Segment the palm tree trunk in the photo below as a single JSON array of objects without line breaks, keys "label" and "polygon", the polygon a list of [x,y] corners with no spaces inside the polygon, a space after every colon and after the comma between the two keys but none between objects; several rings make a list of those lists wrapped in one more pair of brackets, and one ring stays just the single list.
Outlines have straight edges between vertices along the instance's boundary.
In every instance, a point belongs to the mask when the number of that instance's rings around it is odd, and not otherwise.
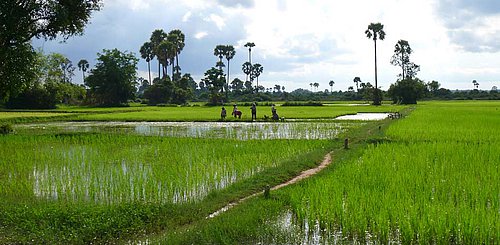
[{"label": "palm tree trunk", "polygon": [[405,80],[405,63],[404,59],[403,52],[401,53],[402,59],[402,80]]},{"label": "palm tree trunk", "polygon": [[149,82],[150,86],[152,84],[151,77],[150,60],[149,62],[148,60],[148,68]]},{"label": "palm tree trunk", "polygon": [[174,63],[174,59],[172,59],[171,62],[172,70],[171,68],[172,74],[171,80],[173,81],[174,79],[174,70],[175,66]]},{"label": "palm tree trunk", "polygon": [[380,102],[378,96],[379,96],[378,91],[377,71],[377,45],[376,40],[374,40],[375,54],[375,80],[374,101],[374,105],[380,105]]},{"label": "palm tree trunk", "polygon": [[160,59],[158,59],[158,79],[161,79],[160,76],[161,75],[160,70]]},{"label": "palm tree trunk", "polygon": [[227,62],[228,60],[227,73],[227,83],[228,85],[230,81],[230,77],[228,76],[230,76],[229,72],[230,72],[229,68],[230,70],[230,62],[228,58]]}]

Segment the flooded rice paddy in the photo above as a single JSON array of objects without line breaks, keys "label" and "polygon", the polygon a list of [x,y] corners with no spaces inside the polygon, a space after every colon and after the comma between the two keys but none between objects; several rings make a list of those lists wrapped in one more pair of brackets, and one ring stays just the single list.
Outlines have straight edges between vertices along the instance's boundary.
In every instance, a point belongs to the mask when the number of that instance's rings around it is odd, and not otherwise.
[{"label": "flooded rice paddy", "polygon": [[[32,195],[38,198],[75,202],[115,203],[141,201],[163,203],[182,203],[200,200],[214,190],[221,190],[234,183],[251,177],[269,168],[277,167],[279,162],[305,152],[324,147],[326,140],[337,138],[349,129],[363,125],[364,123],[321,121],[307,121],[303,122],[230,122],[57,122],[15,125],[15,131],[18,136],[29,135],[40,136],[39,140],[24,142],[19,142],[25,150],[18,164],[28,161],[31,166],[28,179],[32,188]],[[77,137],[64,137],[71,134]],[[19,150],[9,153],[18,154]]]},{"label": "flooded rice paddy", "polygon": [[38,124],[28,124],[15,126],[16,131],[23,133],[37,134],[50,133],[76,133],[81,132],[133,134],[149,136],[180,137],[203,138],[226,138],[244,140],[288,139],[330,139],[336,137],[350,128],[363,125],[359,123],[355,124],[346,122],[340,122],[325,121],[321,122],[284,122],[280,123],[268,122],[249,123],[247,122],[58,122]]},{"label": "flooded rice paddy", "polygon": [[334,119],[341,120],[352,120],[371,121],[382,120],[387,118],[389,117],[391,113],[358,113],[354,115],[346,115],[340,116]]}]

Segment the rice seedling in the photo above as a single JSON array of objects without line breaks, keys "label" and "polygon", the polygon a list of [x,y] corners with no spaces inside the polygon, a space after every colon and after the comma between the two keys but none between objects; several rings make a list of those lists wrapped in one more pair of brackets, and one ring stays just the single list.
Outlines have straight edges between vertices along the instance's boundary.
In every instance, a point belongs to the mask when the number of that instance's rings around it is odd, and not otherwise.
[{"label": "rice seedling", "polygon": [[419,107],[408,117],[390,126],[387,132],[390,140],[385,143],[368,145],[360,157],[354,157],[339,163],[328,173],[291,188],[283,194],[290,198],[292,207],[299,220],[306,220],[313,224],[317,220],[321,226],[334,231],[342,231],[343,236],[360,241],[376,240],[384,243],[398,241],[405,243],[458,243],[462,244],[481,243],[498,243],[500,239],[500,173],[498,166],[500,159],[500,134],[498,102],[464,102],[451,104],[445,103],[429,103]]},{"label": "rice seedling", "polygon": [[324,122],[287,122],[283,123],[261,122],[248,123],[246,122],[60,122],[28,124],[16,125],[16,131],[20,134],[29,134],[33,135],[42,134],[65,133],[109,133],[172,137],[214,138],[248,140],[287,139],[333,139],[344,133],[350,128],[362,126],[364,123],[336,122]]},{"label": "rice seedling", "polygon": [[0,168],[7,178],[2,181],[0,195],[6,198],[20,195],[69,202],[86,202],[110,204],[114,203],[140,201],[159,203],[199,201],[212,190],[224,188],[234,182],[250,177],[269,167],[275,167],[283,160],[295,155],[325,146],[325,141],[300,141],[296,140],[278,141],[246,141],[218,139],[167,138],[91,134],[79,135],[42,136],[34,138],[26,136],[9,136],[0,138]]}]

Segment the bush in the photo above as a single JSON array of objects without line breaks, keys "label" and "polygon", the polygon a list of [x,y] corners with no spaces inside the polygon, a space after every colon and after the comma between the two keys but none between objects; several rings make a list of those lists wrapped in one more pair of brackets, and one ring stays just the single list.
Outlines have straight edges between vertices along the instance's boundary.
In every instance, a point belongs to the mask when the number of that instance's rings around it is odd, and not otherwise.
[{"label": "bush", "polygon": [[178,107],[178,105],[176,104],[169,104],[162,103],[155,105],[158,107]]},{"label": "bush", "polygon": [[313,101],[303,102],[288,102],[288,101],[281,105],[284,106],[322,106],[324,105],[320,102]]},{"label": "bush", "polygon": [[2,124],[4,125],[0,125],[0,135],[5,135],[13,132],[13,129],[11,125],[9,124]]}]

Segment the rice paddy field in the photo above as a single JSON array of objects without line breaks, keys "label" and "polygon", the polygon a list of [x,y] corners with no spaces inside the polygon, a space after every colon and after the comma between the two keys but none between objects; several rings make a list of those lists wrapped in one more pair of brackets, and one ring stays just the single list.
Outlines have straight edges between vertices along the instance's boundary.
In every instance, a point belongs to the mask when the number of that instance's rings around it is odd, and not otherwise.
[{"label": "rice paddy field", "polygon": [[311,179],[298,186],[291,187],[283,195],[289,198],[293,212],[300,222],[307,222],[311,227],[317,224],[321,232],[317,233],[321,241],[330,241],[332,237],[344,241],[351,241],[391,243],[422,243],[495,244],[500,242],[500,102],[427,102],[420,105],[409,116],[390,125],[384,137],[366,146],[357,157],[339,162],[327,173],[318,178]]},{"label": "rice paddy field", "polygon": [[[14,134],[0,135],[0,243],[120,243],[132,238],[161,231],[168,232],[204,218],[213,211],[231,201],[263,189],[267,185],[279,184],[304,169],[315,166],[349,129],[360,127],[363,123],[316,121],[323,116],[306,118],[314,121],[290,122],[238,122],[218,122],[208,111],[212,111],[217,117],[219,108],[207,107],[135,107],[131,108],[65,108],[61,110],[33,112],[2,112],[4,122],[13,122]],[[336,115],[335,107],[324,107],[321,114]],[[184,122],[191,119],[198,121],[208,120],[213,122]],[[124,121],[151,121],[133,123]],[[71,116],[58,118],[59,114]],[[399,107],[386,106],[392,110]],[[350,109],[351,114],[358,111]],[[171,122],[156,122],[160,120]]]},{"label": "rice paddy field", "polygon": [[[330,105],[318,107],[278,107],[278,113],[286,118],[286,122],[263,122],[262,117],[268,108],[258,107],[258,123],[249,123],[249,111],[240,121],[231,117],[227,122],[218,122],[220,107],[189,107],[63,108],[73,116],[14,125],[14,134],[0,135],[0,243],[73,244],[104,243],[149,244],[243,244],[415,243],[495,244],[500,242],[500,107],[499,101],[440,102],[431,100],[412,108],[404,106]],[[333,153],[333,162],[322,172],[298,183],[272,192],[270,198],[254,197],[212,219],[206,219],[209,215],[227,204],[291,179],[303,170],[317,166],[327,152]],[[361,112],[391,112],[402,111],[405,118],[378,122],[342,121],[330,120],[336,116]],[[349,138],[351,143],[349,150],[343,149],[344,138]],[[29,122],[29,119],[9,122]]]}]

